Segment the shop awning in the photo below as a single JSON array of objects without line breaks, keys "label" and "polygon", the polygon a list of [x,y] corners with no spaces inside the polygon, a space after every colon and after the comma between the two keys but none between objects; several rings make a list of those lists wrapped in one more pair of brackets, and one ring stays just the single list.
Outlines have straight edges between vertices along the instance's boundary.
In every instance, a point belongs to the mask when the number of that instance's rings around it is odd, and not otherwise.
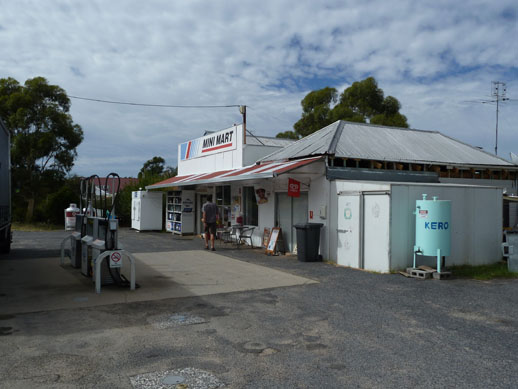
[{"label": "shop awning", "polygon": [[147,186],[146,189],[156,189],[177,186],[220,183],[234,181],[258,179],[275,177],[306,165],[321,159],[322,156],[289,161],[277,162],[269,162],[260,164],[256,164],[236,169],[189,175],[173,177],[163,181]]}]

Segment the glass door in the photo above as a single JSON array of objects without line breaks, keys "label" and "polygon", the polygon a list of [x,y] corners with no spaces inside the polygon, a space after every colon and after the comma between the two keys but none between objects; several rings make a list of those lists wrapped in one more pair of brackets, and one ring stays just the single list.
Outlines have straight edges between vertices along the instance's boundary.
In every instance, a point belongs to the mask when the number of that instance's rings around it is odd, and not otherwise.
[{"label": "glass door", "polygon": [[258,207],[254,190],[253,186],[250,187],[246,186],[243,189],[243,204],[244,224],[247,225],[258,226]]}]

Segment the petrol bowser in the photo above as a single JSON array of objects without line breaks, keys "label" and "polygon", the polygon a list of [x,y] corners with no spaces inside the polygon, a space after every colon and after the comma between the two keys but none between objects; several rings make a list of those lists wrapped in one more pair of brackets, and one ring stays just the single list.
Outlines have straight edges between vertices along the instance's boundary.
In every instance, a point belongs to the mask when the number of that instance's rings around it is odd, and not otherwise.
[{"label": "petrol bowser", "polygon": [[[120,188],[120,177],[115,173],[110,173],[105,179],[104,186],[100,185],[101,181],[99,177],[92,177],[92,183],[90,184],[89,199],[83,223],[86,228],[86,233],[82,238],[82,271],[83,275],[95,278],[95,262],[101,253],[106,251],[123,250],[118,240],[118,235],[119,223],[116,210],[117,198]],[[113,284],[124,285],[128,283],[124,276],[121,274],[119,265],[107,260],[101,263],[100,272],[101,285]],[[107,191],[100,189],[110,187],[108,184],[111,179],[113,181],[111,199],[111,204],[109,204],[108,195]],[[98,183],[97,190],[95,184],[95,179]]]},{"label": "petrol bowser", "polygon": [[[119,221],[117,217],[116,207],[120,186],[120,177],[115,173],[111,173],[104,179],[104,185],[99,177],[95,175],[81,181],[80,213],[76,215],[75,231],[64,239],[61,245],[61,264],[64,265],[64,246],[67,241],[71,239],[71,262],[73,267],[80,267],[82,275],[93,278],[97,293],[100,293],[101,285],[114,284],[121,286],[129,286],[132,291],[136,288],[135,259],[132,254],[123,250],[118,240]],[[131,276],[129,281],[121,274],[121,270],[123,257],[127,257],[130,262]],[[112,194],[108,195],[107,187],[112,189]],[[110,180],[117,185],[108,185]]]},{"label": "petrol bowser", "polygon": [[[82,255],[81,238],[85,235],[83,227],[83,222],[84,212],[82,206],[82,202],[85,194],[84,191],[84,187],[87,179],[82,179],[80,182],[80,199],[78,211],[74,213],[75,223],[73,223],[74,229],[71,235],[71,249],[70,253],[71,265],[75,268],[81,268]],[[71,209],[73,204],[72,203],[70,207]]]}]

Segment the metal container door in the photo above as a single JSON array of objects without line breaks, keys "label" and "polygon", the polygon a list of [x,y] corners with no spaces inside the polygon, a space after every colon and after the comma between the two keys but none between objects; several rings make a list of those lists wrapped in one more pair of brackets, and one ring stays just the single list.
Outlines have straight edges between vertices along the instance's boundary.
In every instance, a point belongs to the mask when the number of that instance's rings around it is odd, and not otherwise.
[{"label": "metal container door", "polygon": [[360,229],[360,197],[359,193],[354,195],[338,195],[338,216],[337,231],[338,235],[337,244],[337,264],[350,267],[357,268],[361,268],[360,260],[361,256],[360,249],[360,240],[361,236]]},{"label": "metal container door", "polygon": [[363,222],[364,227],[363,231],[364,235],[363,258],[364,264],[363,268],[367,270],[382,272],[389,272],[389,266],[390,220],[390,198],[388,194],[366,194],[364,196],[364,218]]}]

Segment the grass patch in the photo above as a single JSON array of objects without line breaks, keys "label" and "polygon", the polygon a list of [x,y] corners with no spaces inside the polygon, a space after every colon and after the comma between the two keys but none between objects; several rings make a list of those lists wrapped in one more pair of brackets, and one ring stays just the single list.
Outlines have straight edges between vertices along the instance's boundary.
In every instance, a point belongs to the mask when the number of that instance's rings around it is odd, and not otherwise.
[{"label": "grass patch", "polygon": [[60,230],[64,230],[64,226],[50,224],[42,223],[27,223],[13,222],[12,225],[12,230],[15,231],[45,231]]},{"label": "grass patch", "polygon": [[467,265],[455,266],[451,266],[449,269],[455,277],[466,278],[471,278],[479,280],[488,280],[496,278],[518,278],[518,273],[514,272],[509,272],[507,268],[507,263],[503,261],[494,264],[475,266]]}]

